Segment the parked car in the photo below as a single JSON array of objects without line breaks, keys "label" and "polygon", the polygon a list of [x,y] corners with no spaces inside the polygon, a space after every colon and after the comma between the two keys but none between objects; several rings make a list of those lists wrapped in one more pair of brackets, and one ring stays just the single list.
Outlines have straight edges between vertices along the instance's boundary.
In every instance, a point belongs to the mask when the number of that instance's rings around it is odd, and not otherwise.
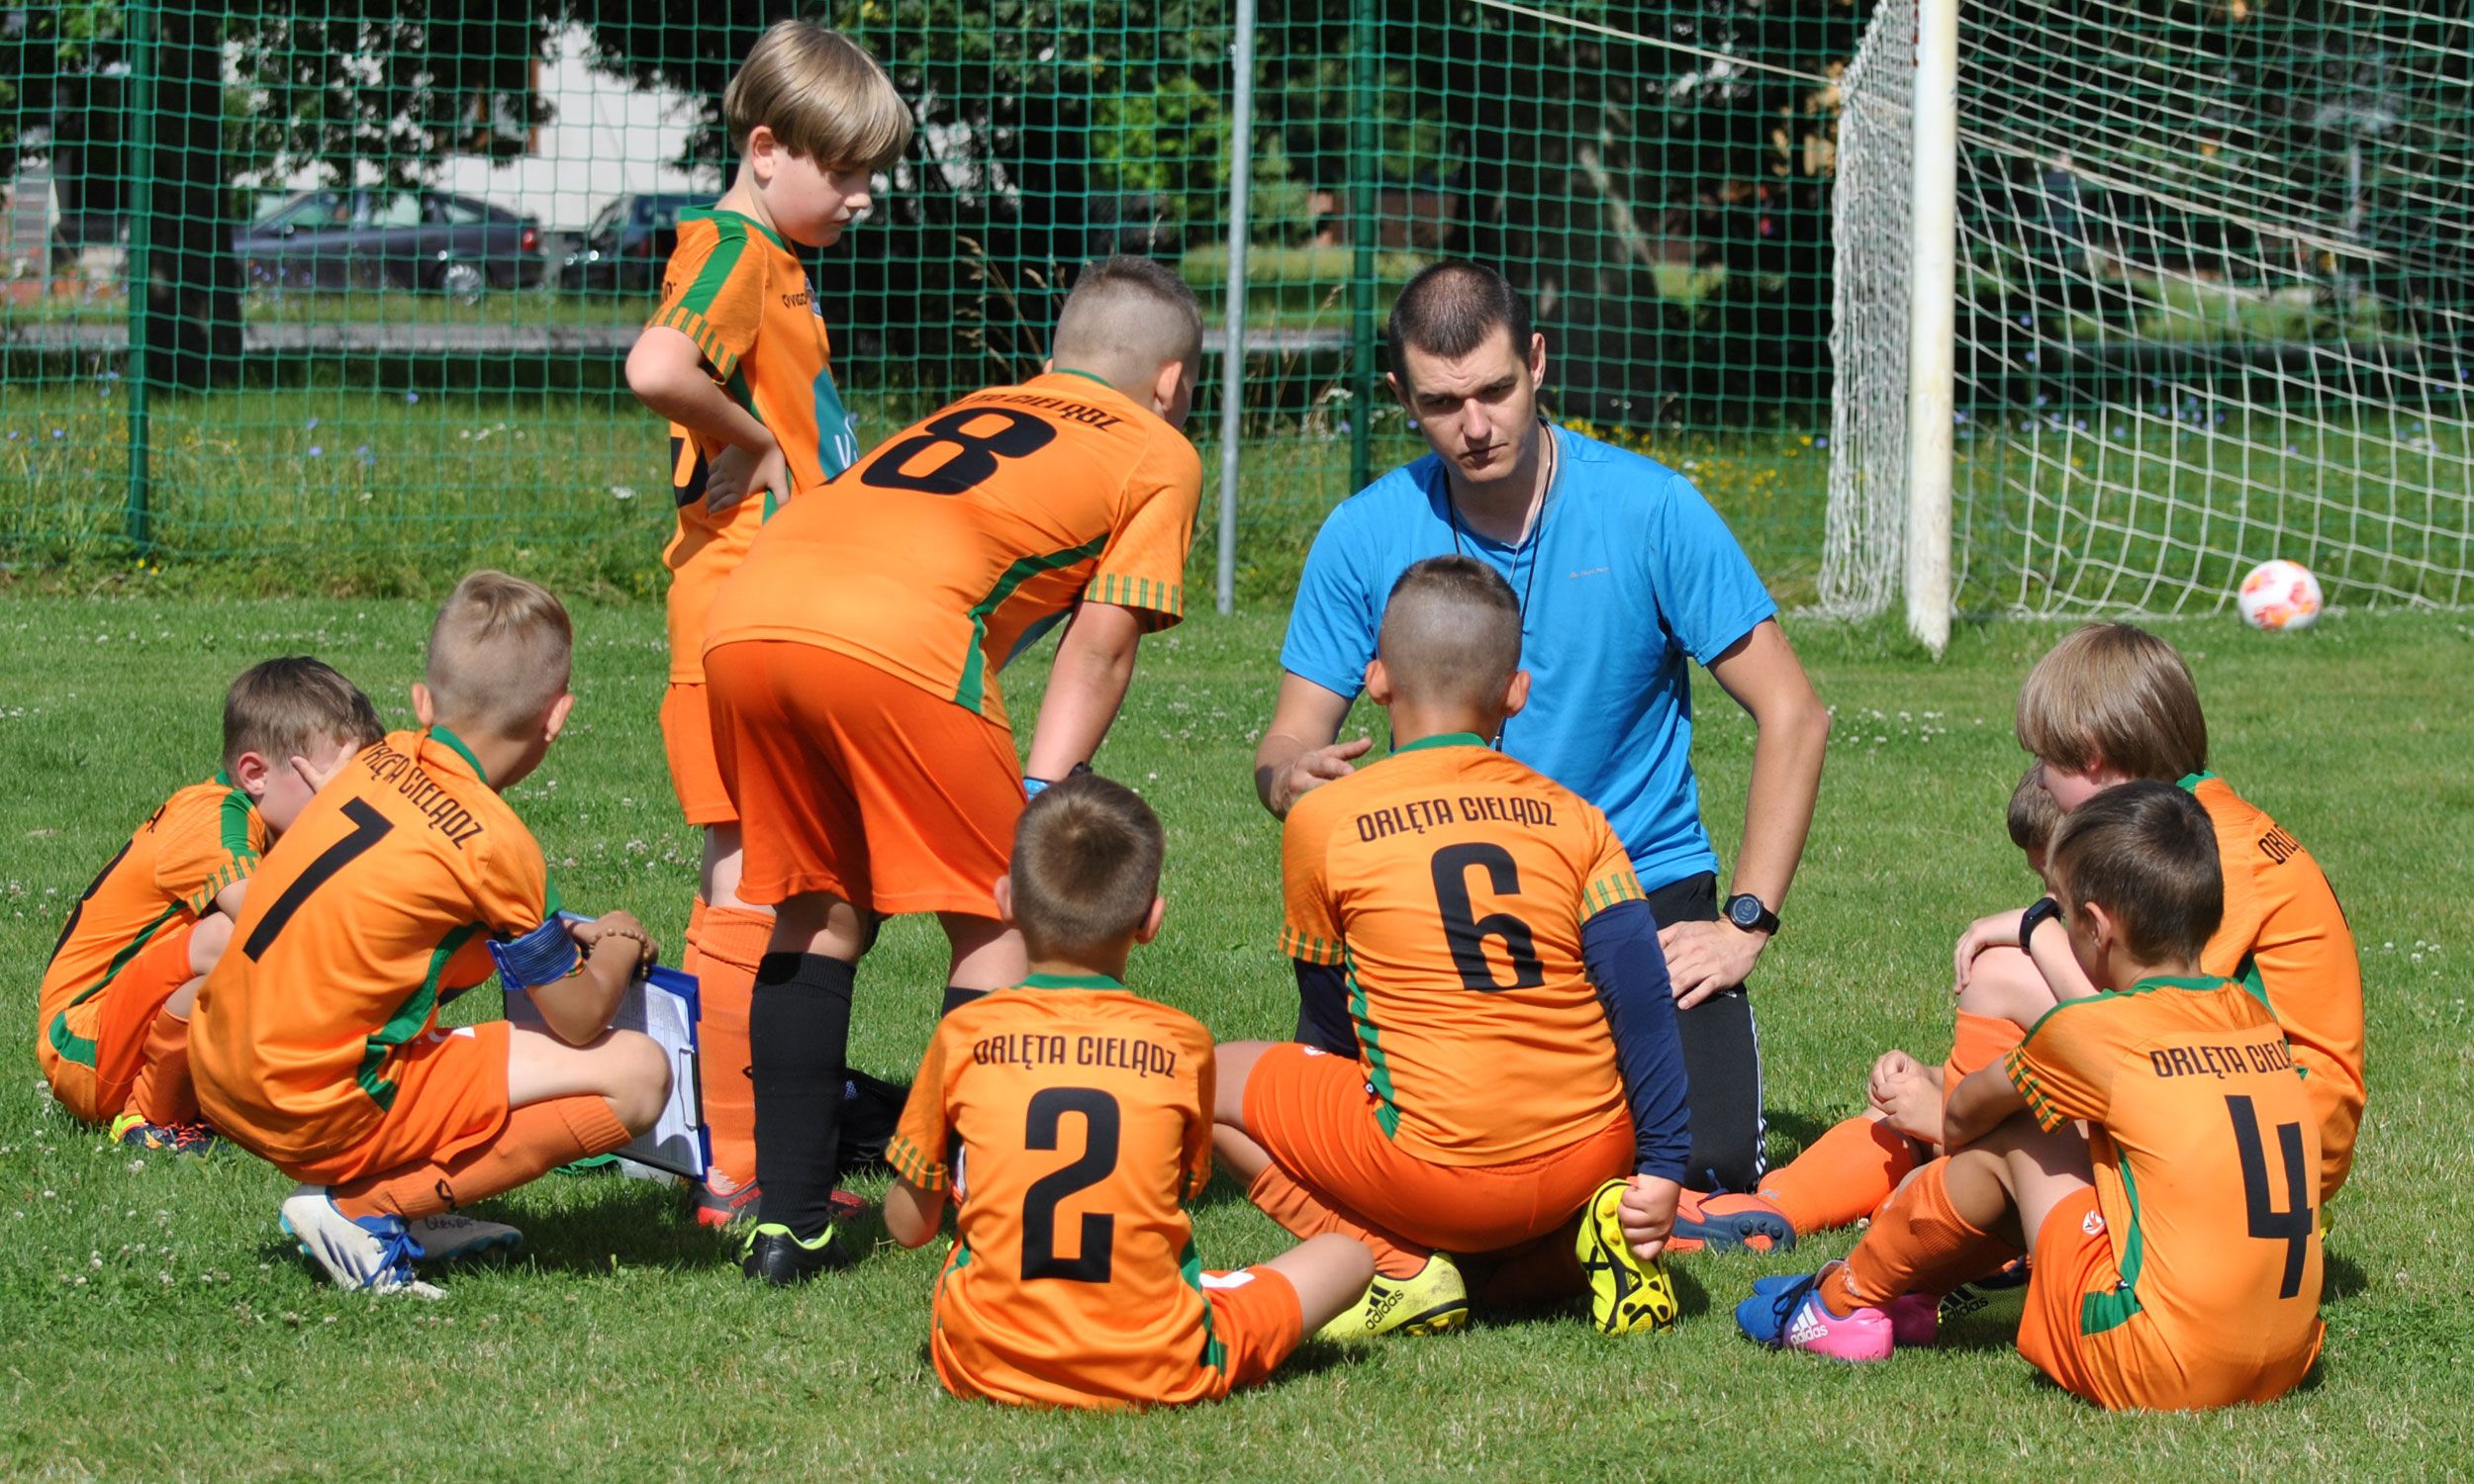
[{"label": "parked car", "polygon": [[587,230],[582,245],[563,259],[556,281],[563,291],[591,294],[651,294],[657,292],[664,267],[676,243],[676,223],[680,210],[712,204],[710,193],[623,193],[609,204]]},{"label": "parked car", "polygon": [[233,244],[250,286],[331,289],[389,287],[441,293],[468,304],[490,291],[536,285],[544,271],[536,220],[479,200],[428,189],[316,189],[287,199],[257,221],[236,232]]}]

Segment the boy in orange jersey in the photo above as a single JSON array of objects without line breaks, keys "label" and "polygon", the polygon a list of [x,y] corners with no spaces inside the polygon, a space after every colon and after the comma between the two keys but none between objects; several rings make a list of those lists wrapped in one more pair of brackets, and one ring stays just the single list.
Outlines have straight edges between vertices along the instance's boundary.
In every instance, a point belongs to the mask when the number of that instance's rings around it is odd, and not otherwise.
[{"label": "boy in orange jersey", "polygon": [[430,634],[425,680],[411,691],[420,729],[393,733],[344,762],[300,816],[284,849],[262,864],[232,943],[198,997],[191,1046],[199,1101],[220,1131],[302,1182],[280,1207],[283,1225],[337,1285],[438,1296],[411,1270],[424,1246],[409,1226],[524,1182],[558,1164],[618,1149],[655,1123],[668,1095],[668,1058],[648,1036],[606,1028],[620,997],[653,955],[639,924],[622,912],[572,929],[586,953],[572,976],[532,993],[549,1034],[497,1022],[443,1031],[435,1023],[440,1001],[490,975],[486,939],[515,937],[544,924],[558,908],[538,845],[499,792],[533,772],[568,718],[572,627],[557,599],[531,583],[487,570],[467,576],[441,607]]},{"label": "boy in orange jersey", "polygon": [[772,933],[772,912],[740,897],[740,820],[715,767],[702,661],[706,616],[719,582],[735,569],[777,503],[810,493],[854,462],[860,450],[832,378],[826,325],[798,252],[832,245],[870,205],[870,177],[900,158],[912,132],[909,112],[880,65],[850,40],[806,21],[786,20],[762,36],[723,94],[723,119],[741,159],[732,185],[712,210],[683,212],[658,306],[627,361],[628,385],[648,407],[670,418],[677,532],[667,547],[670,671],[660,721],[675,792],[689,823],[705,829],[705,850],[682,968],[701,980],[700,1075],[714,1167],[698,1198],[698,1220],[717,1226],[752,1208],[754,1163],[747,1020],[753,974]]},{"label": "boy in orange jersey", "polygon": [[[2077,803],[2051,846],[2053,891],[2023,914],[2017,933],[2059,1000],[1999,1063],[1971,1072],[1950,1096],[1946,1131],[1957,1153],[1923,1167],[1880,1212],[1850,1257],[1805,1280],[1769,1279],[1737,1309],[1740,1326],[1755,1340],[1849,1360],[1887,1359],[1898,1342],[1887,1306],[1907,1295],[1933,1295],[2024,1248],[2034,1252],[2018,1348],[2062,1388],[2108,1409],[2195,1410],[2276,1399],[2301,1382],[2320,1350],[2322,1254],[2316,1217],[2320,1121],[2297,1073],[2294,1050],[2273,1014],[2236,979],[2202,973],[2199,959],[2224,910],[2219,847],[2208,811],[2184,789],[2138,780]],[[1885,1096],[1939,1104],[1941,1089],[1912,1067]]]},{"label": "boy in orange jersey", "polygon": [[1299,1044],[1236,1043],[1220,1047],[1217,1151],[1259,1207],[1292,1233],[1355,1235],[1374,1252],[1378,1274],[1359,1304],[1326,1332],[1331,1338],[1450,1330],[1467,1320],[1469,1287],[1452,1255],[1530,1248],[1512,1267],[1561,1269],[1519,1282],[1527,1293],[1589,1291],[1593,1322],[1607,1334],[1658,1328],[1675,1315],[1673,1290],[1657,1266],[1690,1150],[1682,1060],[1659,932],[1621,842],[1596,807],[1484,743],[1526,700],[1518,601],[1502,577],[1476,559],[1449,555],[1412,564],[1391,590],[1366,676],[1366,693],[1389,711],[1392,757],[1300,796],[1284,825],[1284,939],[1309,1002],[1332,992],[1312,979],[1344,977],[1359,1056],[1348,1061]]},{"label": "boy in orange jersey", "polygon": [[785,508],[714,598],[705,654],[719,766],[744,826],[743,898],[777,908],[777,928],[757,975],[751,1016],[761,1215],[744,1259],[749,1276],[789,1284],[842,1263],[829,1205],[854,971],[879,915],[936,912],[951,943],[947,1006],[1022,978],[1022,944],[998,918],[993,895],[1027,790],[997,678],[1008,660],[1065,619],[1028,759],[1032,780],[1056,780],[1096,751],[1126,692],[1140,635],[1176,622],[1199,491],[1200,460],[1180,431],[1190,406],[1202,325],[1192,293],[1169,267],[1123,257],[1086,267],[1062,309],[1048,374],[967,397],[882,445],[820,493]]},{"label": "boy in orange jersey", "polygon": [[[2208,769],[2208,732],[2191,673],[2169,643],[2130,624],[2084,625],[2059,641],[2030,673],[2018,700],[2016,730],[2053,803],[2065,813],[2109,788],[2137,779],[2179,785],[2199,801],[2214,822],[2226,902],[2221,924],[2198,959],[2205,974],[2238,979],[2273,1012],[2293,1044],[2318,1126],[2323,1162],[2317,1188],[2324,1205],[2345,1180],[2365,1100],[2362,980],[2355,941],[2318,862],[2289,833]],[[1676,1229],[1715,1248],[1745,1246],[1744,1232],[1788,1223],[1797,1234],[1850,1224],[1883,1201],[1915,1161],[1895,1130],[1866,1116],[1844,1121],[1789,1164],[1764,1176],[1760,1193],[1687,1199]],[[2022,972],[2014,913],[1996,913],[1972,924],[1956,944],[1957,1012],[1953,1048],[1942,1073],[1948,1085],[1998,1060],[2051,1001],[2042,976]],[[1938,1143],[1929,1107],[1902,1123],[1916,1139]]]},{"label": "boy in orange jersey", "polygon": [[250,876],[274,836],[289,828],[315,792],[311,782],[380,736],[383,730],[367,697],[339,674],[312,657],[265,660],[237,677],[225,698],[222,767],[212,779],[177,790],[132,836],[75,902],[39,987],[36,1059],[56,1099],[81,1121],[110,1124],[114,1138],[133,1147],[204,1154],[216,1143],[200,1121],[188,1071],[188,1021],[200,978],[219,959],[247,891]]},{"label": "boy in orange jersey", "polygon": [[1132,948],[1157,936],[1164,906],[1157,892],[1165,836],[1152,810],[1128,788],[1084,772],[1050,788],[1021,815],[1009,875],[995,887],[1000,913],[1022,933],[1030,970],[1021,983],[959,1006],[938,1025],[887,1158],[899,1174],[884,1207],[889,1233],[908,1248],[933,1238],[949,1189],[957,1203],[957,1238],[936,1282],[929,1351],[939,1378],[954,1395],[1037,1406],[1112,1407],[1195,1402],[1265,1381],[1304,1336],[1352,1304],[1373,1272],[1365,1248],[1342,1236],[1317,1237],[1267,1262],[1225,1274],[1203,1272],[1182,1205],[1209,1180],[1214,1066],[1210,1035],[1189,1015],[1129,992],[1122,982]]}]

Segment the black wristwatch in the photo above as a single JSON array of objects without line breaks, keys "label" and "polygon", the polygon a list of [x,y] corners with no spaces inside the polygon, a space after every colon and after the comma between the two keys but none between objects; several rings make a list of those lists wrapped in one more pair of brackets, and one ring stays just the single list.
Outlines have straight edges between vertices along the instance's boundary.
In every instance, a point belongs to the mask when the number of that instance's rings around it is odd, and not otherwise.
[{"label": "black wristwatch", "polygon": [[2039,925],[2047,920],[2058,920],[2061,914],[2060,904],[2052,896],[2047,895],[2040,898],[2022,913],[2019,926],[2019,942],[2022,950],[2028,949],[2034,932]]},{"label": "black wristwatch", "polygon": [[1740,930],[1774,935],[1780,930],[1780,919],[1756,894],[1740,891],[1723,902],[1722,912],[1726,920]]}]

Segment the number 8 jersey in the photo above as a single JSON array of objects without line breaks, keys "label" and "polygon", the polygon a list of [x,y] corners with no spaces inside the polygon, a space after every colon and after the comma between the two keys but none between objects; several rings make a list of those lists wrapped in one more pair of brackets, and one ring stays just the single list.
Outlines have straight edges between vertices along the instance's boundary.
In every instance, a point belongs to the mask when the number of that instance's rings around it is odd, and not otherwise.
[{"label": "number 8 jersey", "polygon": [[1084,599],[1136,609],[1153,631],[1181,617],[1183,576],[1199,498],[1200,462],[1191,444],[1166,421],[1102,381],[1078,372],[1056,372],[963,398],[878,447],[820,491],[788,505],[763,527],[743,564],[719,588],[705,630],[705,650],[739,640],[782,640],[816,645],[874,666],[1002,725],[1007,720],[996,678],[1005,664]]},{"label": "number 8 jersey", "polygon": [[1181,1403],[1213,1394],[1209,1372],[1222,1364],[1184,1203],[1209,1180],[1214,1068],[1211,1037],[1191,1016],[1125,991],[1112,978],[1032,975],[1022,987],[991,993],[946,1015],[938,1025],[886,1157],[899,1175],[925,1190],[955,1194],[957,1239],[937,1282],[930,1352],[940,1377],[957,1394],[1027,1404]]},{"label": "number 8 jersey", "polygon": [[1597,912],[1643,894],[1623,846],[1600,810],[1543,775],[1463,733],[1424,739],[1299,797],[1286,819],[1283,844],[1285,917],[1281,949],[1294,960],[1345,967],[1359,1053],[1379,1126],[1397,1148],[1431,1163],[1463,1166],[1501,1164],[1563,1149],[1627,1113],[1610,1029],[1584,969],[1580,927]]}]

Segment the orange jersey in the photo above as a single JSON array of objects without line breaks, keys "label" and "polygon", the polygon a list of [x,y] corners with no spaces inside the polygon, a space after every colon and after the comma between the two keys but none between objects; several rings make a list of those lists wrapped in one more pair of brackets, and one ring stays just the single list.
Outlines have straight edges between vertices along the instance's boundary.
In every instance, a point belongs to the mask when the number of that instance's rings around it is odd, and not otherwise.
[{"label": "orange jersey", "polygon": [[248,795],[220,773],[214,779],[178,789],[141,826],[78,899],[61,931],[39,988],[37,1058],[47,1078],[62,1058],[92,1067],[96,1048],[70,1031],[66,1011],[104,991],[118,974],[151,942],[212,910],[219,892],[253,874],[270,834]]},{"label": "orange jersey", "polygon": [[1192,446],[1164,420],[1094,377],[1061,371],[968,396],[875,449],[822,493],[782,510],[714,601],[704,639],[708,649],[735,640],[774,639],[817,645],[863,661],[1001,724],[1006,719],[996,677],[1006,663],[1085,598],[1142,611],[1149,629],[1165,627],[1182,615],[1182,582],[1199,497],[1200,462]]},{"label": "orange jersey", "polygon": [[2213,773],[2182,781],[2207,810],[2216,830],[2224,882],[2225,916],[2201,957],[2204,972],[2239,980],[2273,1012],[2291,1042],[2319,1127],[2322,1157],[2321,1198],[2331,1197],[2347,1178],[2365,1099],[2363,983],[2357,950],[2344,915],[2324,874],[2312,856],[2268,815],[2245,801]]},{"label": "orange jersey", "polygon": [[2320,1166],[2319,1127],[2276,1018],[2233,979],[2211,977],[2143,979],[2135,989],[2062,1002],[2003,1061],[2004,1071],[2045,1130],[2088,1119],[2093,1180],[2122,1285],[2080,1302],[2079,1334],[2092,1338],[2135,1325],[2123,1338],[2147,1353],[2141,1369],[2171,1393],[2139,1399],[2141,1405],[2190,1407],[2279,1396],[2302,1378],[2319,1349],[2322,1261],[2314,1175]]},{"label": "orange jersey", "polygon": [[[737,213],[715,209],[682,212],[676,245],[665,270],[661,302],[646,325],[677,329],[695,341],[714,382],[772,432],[783,449],[794,496],[805,495],[852,464],[860,450],[830,371],[830,345],[818,304],[801,261],[771,230]],[[672,575],[668,606],[672,682],[699,683],[705,621],[716,587],[742,560],[770,510],[761,494],[714,514],[704,504],[709,464],[724,447],[675,422],[670,426],[673,493],[679,526],[663,557]]]},{"label": "orange jersey", "polygon": [[[1201,1368],[1221,1366],[1184,1202],[1208,1181],[1214,1088],[1212,1039],[1192,1017],[1125,991],[1110,978],[1031,976],[1024,987],[987,995],[944,1016],[933,1037],[886,1159],[903,1178],[928,1191],[954,1189],[958,1238],[936,1286],[931,1353],[940,1375],[958,1392],[1028,1404],[1180,1403],[1211,1394]],[[954,1137],[961,1152],[951,1172],[944,1162]]]},{"label": "orange jersey", "polygon": [[396,732],[356,755],[308,806],[256,878],[229,948],[200,992],[191,1026],[191,1060],[201,1104],[211,1121],[257,1154],[279,1163],[309,1163],[361,1141],[393,1105],[398,1087],[388,1066],[395,1049],[433,1029],[440,996],[480,983],[494,972],[483,941],[535,928],[556,909],[540,849],[512,808],[489,787],[464,744],[443,728]]},{"label": "orange jersey", "polygon": [[1294,959],[1346,966],[1360,1056],[1382,1130],[1398,1147],[1432,1163],[1494,1165],[1566,1148],[1627,1114],[1610,1030],[1584,969],[1580,926],[1605,907],[1644,895],[1621,842],[1600,810],[1544,776],[1464,734],[1412,742],[1385,760],[1301,795],[1284,831],[1285,952]]}]

